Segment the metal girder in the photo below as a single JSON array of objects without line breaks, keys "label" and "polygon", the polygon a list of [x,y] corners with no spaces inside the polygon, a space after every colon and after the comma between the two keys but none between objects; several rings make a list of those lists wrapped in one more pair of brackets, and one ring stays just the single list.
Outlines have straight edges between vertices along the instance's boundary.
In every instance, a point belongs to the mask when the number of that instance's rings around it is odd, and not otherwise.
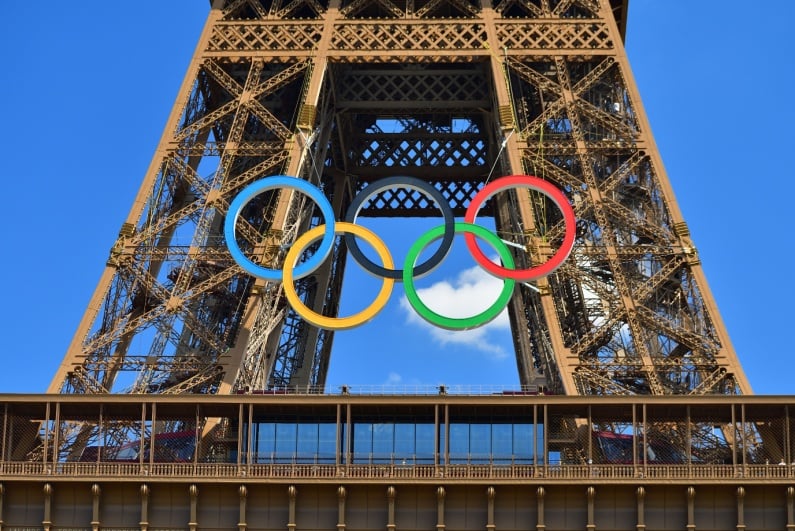
[{"label": "metal girder", "polygon": [[[491,175],[530,172],[562,188],[577,215],[577,237],[571,260],[554,275],[518,293],[511,306],[511,321],[522,379],[542,369],[556,392],[616,393],[726,392],[729,377],[743,393],[750,391],[704,280],[698,260],[652,140],[620,39],[627,2],[600,0],[470,2],[466,0],[290,0],[269,2],[236,0],[212,11],[154,160],[108,260],[107,267],[50,390],[83,393],[119,392],[114,383],[117,372],[137,373],[134,388],[148,392],[231,392],[235,389],[323,384],[334,334],[312,329],[290,312],[279,285],[249,278],[230,258],[220,226],[233,198],[246,185],[268,174],[292,174],[323,186],[341,215],[354,193],[381,176],[398,174],[424,177],[443,193],[459,216]],[[238,244],[253,261],[277,268],[295,237],[319,220],[310,202],[298,194],[267,192],[248,205],[237,226]],[[528,252],[516,254],[525,267],[552,254],[565,232],[560,214],[541,196],[514,194],[488,204],[481,214],[498,216],[500,234]],[[340,250],[328,270],[299,287],[318,312],[336,313],[345,255]],[[434,204],[387,190],[374,196],[361,215],[384,216],[438,215]],[[697,376],[690,385],[671,383],[679,369]],[[130,353],[134,338],[150,343]]]}]

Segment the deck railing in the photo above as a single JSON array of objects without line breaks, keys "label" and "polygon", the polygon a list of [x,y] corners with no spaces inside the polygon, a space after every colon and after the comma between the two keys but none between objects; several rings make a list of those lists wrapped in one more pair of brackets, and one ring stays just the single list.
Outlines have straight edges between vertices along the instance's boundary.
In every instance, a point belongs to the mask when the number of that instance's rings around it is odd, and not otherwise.
[{"label": "deck railing", "polygon": [[616,465],[381,465],[374,464],[358,465],[271,464],[240,465],[221,463],[158,463],[152,464],[126,463],[83,463],[67,462],[54,465],[37,462],[7,462],[0,462],[0,478],[116,478],[120,479],[171,478],[199,479],[204,478],[220,479],[243,478],[273,482],[288,480],[329,481],[384,481],[439,482],[476,481],[543,482],[588,480],[593,481],[717,481],[768,482],[772,480],[795,480],[795,465],[652,465],[648,466]]}]

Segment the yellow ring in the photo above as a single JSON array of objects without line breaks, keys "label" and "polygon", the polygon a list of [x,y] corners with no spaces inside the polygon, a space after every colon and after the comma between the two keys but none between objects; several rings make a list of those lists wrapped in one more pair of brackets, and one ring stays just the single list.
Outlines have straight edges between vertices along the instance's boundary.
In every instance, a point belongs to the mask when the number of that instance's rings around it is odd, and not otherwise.
[{"label": "yellow ring", "polygon": [[[383,278],[383,284],[376,298],[371,305],[358,313],[347,317],[329,317],[318,314],[307,307],[300,299],[295,289],[293,277],[293,270],[301,254],[311,244],[322,237],[326,230],[325,224],[313,228],[299,237],[292,246],[286,256],[283,269],[283,287],[285,295],[293,310],[304,319],[317,327],[329,330],[343,330],[353,328],[367,322],[377,315],[387,303],[393,287],[395,280],[390,278]],[[385,268],[392,269],[394,265],[392,258],[384,242],[373,232],[362,226],[346,222],[335,222],[335,234],[350,233],[361,238],[370,244],[379,256]]]}]

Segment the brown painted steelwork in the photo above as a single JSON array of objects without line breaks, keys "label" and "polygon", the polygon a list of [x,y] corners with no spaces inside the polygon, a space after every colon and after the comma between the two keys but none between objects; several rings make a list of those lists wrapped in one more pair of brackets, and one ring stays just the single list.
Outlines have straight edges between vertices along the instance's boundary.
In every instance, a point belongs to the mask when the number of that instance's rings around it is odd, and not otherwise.
[{"label": "brown painted steelwork", "polygon": [[[100,403],[90,396],[0,395],[0,518],[4,529],[50,528],[99,529],[278,529],[429,529],[551,529],[792,529],[795,523],[795,455],[794,397],[575,397],[508,394],[486,395],[435,394],[426,396],[275,394],[218,396],[147,396],[111,395]],[[427,465],[393,455],[378,459],[357,454],[345,432],[375,421],[382,427],[410,419],[435,425],[437,450]],[[325,462],[300,454],[281,460],[261,450],[251,433],[274,422],[291,426],[330,422],[338,436],[336,456]],[[460,426],[506,426],[505,422],[532,424],[532,463],[498,454],[454,456],[452,445],[462,441]],[[182,454],[168,431],[177,425],[197,430],[210,423],[215,431]],[[76,433],[90,433],[87,455],[71,456],[72,442],[61,438],[60,426],[72,426]],[[635,436],[629,458],[605,450],[619,429]],[[47,451],[29,455],[31,431]],[[662,461],[663,441],[678,449]],[[775,443],[759,438],[760,426],[769,430]],[[113,449],[147,449],[144,453],[126,455]],[[231,449],[225,454],[211,451],[214,447]],[[117,439],[122,427],[129,439]]]},{"label": "brown painted steelwork", "polygon": [[[50,387],[50,393],[228,394],[235,391],[270,389],[323,389],[334,334],[305,325],[286,305],[279,285],[251,279],[230,259],[220,229],[232,198],[248,183],[271,174],[296,175],[323,186],[340,215],[354,194],[373,180],[396,171],[433,181],[460,215],[475,192],[494,175],[531,172],[564,189],[579,220],[573,257],[553,276],[517,290],[509,307],[520,382],[571,395],[730,395],[751,393],[704,278],[697,253],[670,188],[621,44],[628,2],[601,0],[216,0],[152,163],[110,255],[96,291]],[[298,194],[263,193],[238,227],[244,250],[263,264],[278,264],[296,235],[314,223],[315,212]],[[542,198],[523,194],[498,195],[489,207],[502,237],[527,250],[516,255],[519,264],[537,263],[553,252],[562,235],[561,217]],[[336,312],[346,257],[338,250],[328,265],[298,284],[299,293],[315,311]],[[431,210],[428,204],[384,191],[362,215],[422,216]],[[73,442],[72,455],[80,454],[91,436],[70,425],[60,436]]]}]

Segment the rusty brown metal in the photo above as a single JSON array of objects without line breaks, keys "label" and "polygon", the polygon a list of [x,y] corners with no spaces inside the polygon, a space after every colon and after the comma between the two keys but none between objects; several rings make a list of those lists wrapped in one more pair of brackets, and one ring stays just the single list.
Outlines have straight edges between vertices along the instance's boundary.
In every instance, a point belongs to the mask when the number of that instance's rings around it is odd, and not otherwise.
[{"label": "rusty brown metal", "polygon": [[[334,334],[308,326],[287,306],[279,285],[252,279],[235,264],[224,245],[221,226],[232,199],[246,185],[269,174],[289,174],[320,184],[333,195],[335,212],[341,214],[356,192],[374,180],[395,171],[429,180],[443,193],[459,216],[475,192],[494,175],[530,172],[563,188],[578,218],[577,239],[570,261],[548,278],[518,289],[509,307],[520,381],[524,386],[541,385],[556,393],[575,395],[733,395],[751,392],[705,279],[697,253],[663,167],[623,47],[627,0],[229,0],[216,0],[213,6],[151,165],[110,254],[102,277],[48,391],[66,394],[228,394],[243,390],[288,388],[323,391]],[[289,244],[313,222],[312,206],[297,193],[265,193],[238,227],[245,252],[263,264],[279,265]],[[485,213],[494,215],[501,237],[528,251],[515,257],[524,266],[549,256],[562,239],[562,219],[542,198],[526,194],[500,195]],[[336,311],[346,256],[339,252],[327,268],[296,286],[315,311]],[[427,215],[430,207],[384,192],[362,214],[394,217]],[[452,119],[468,123],[465,132],[452,129]],[[87,436],[70,434],[72,442],[85,445]],[[390,120],[394,127],[384,131],[379,120]]]}]

